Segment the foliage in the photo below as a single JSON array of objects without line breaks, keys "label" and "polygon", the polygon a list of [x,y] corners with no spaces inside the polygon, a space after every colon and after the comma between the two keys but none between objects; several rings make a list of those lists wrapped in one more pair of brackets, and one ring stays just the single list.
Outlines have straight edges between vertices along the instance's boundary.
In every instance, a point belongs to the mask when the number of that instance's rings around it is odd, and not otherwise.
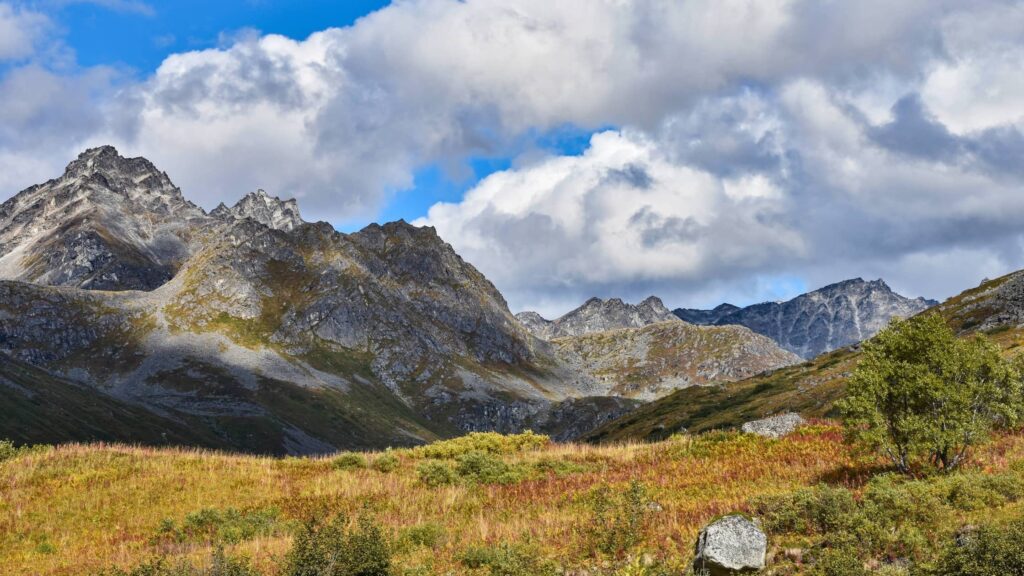
[{"label": "foliage", "polygon": [[435,523],[426,523],[416,525],[403,529],[398,539],[398,546],[404,549],[429,548],[433,549],[441,545],[445,537],[445,530],[442,525]]},{"label": "foliage", "polygon": [[989,576],[993,575],[1008,576],[1024,576],[1024,517],[1013,521],[1006,525],[990,525],[961,535],[956,541],[948,545],[936,567],[919,571],[921,575],[944,576]]},{"label": "foliage", "polygon": [[608,486],[602,485],[593,492],[591,502],[592,515],[586,530],[589,535],[589,541],[594,550],[605,554],[616,555],[631,549],[641,541],[650,516],[650,501],[647,488],[637,480],[632,480],[627,488],[619,494],[614,494]]},{"label": "foliage", "polygon": [[481,450],[471,450],[456,457],[454,466],[448,462],[440,460],[428,460],[421,463],[417,469],[420,480],[429,486],[439,486],[461,482],[467,484],[513,484],[526,478],[532,471],[522,464],[509,464],[496,455]]},{"label": "foliage", "polygon": [[361,516],[354,527],[349,527],[345,516],[339,515],[330,520],[319,518],[309,519],[301,528],[287,557],[284,576],[389,576],[391,572],[391,546],[380,527],[374,523],[366,516]]},{"label": "foliage", "polygon": [[868,572],[864,567],[864,563],[852,548],[827,549],[816,564],[814,571],[815,576],[867,576]]},{"label": "foliage", "polygon": [[953,470],[963,463],[969,449],[986,439],[994,427],[1015,425],[1021,414],[1022,400],[1021,370],[1017,366],[1003,359],[997,347],[981,335],[968,339],[958,339],[939,315],[925,314],[906,320],[896,320],[865,345],[863,356],[849,381],[847,397],[838,404],[845,417],[849,437],[884,453],[900,471],[908,472],[924,460],[945,471]]},{"label": "foliage", "polygon": [[335,457],[332,461],[332,466],[338,470],[349,470],[367,468],[367,462],[366,457],[361,454],[352,452],[346,452]]},{"label": "foliage", "polygon": [[435,487],[454,483],[458,478],[452,465],[446,462],[434,460],[428,460],[420,464],[417,468],[417,474],[421,482],[431,487]]},{"label": "foliage", "polygon": [[127,571],[116,569],[99,573],[99,576],[260,576],[247,559],[228,556],[222,547],[218,547],[213,553],[209,567],[205,568],[198,567],[187,561],[181,561],[173,564],[165,558],[159,558],[145,562]]},{"label": "foliage", "polygon": [[388,452],[386,452],[373,459],[372,464],[373,469],[383,473],[390,473],[398,469],[401,463],[398,457]]},{"label": "foliage", "polygon": [[476,432],[457,438],[437,442],[407,450],[413,457],[440,459],[453,459],[471,452],[483,452],[496,455],[506,455],[542,449],[551,443],[551,438],[528,431],[520,434],[507,435],[491,432]]},{"label": "foliage", "polygon": [[462,563],[467,567],[473,569],[486,568],[491,576],[554,576],[559,573],[558,567],[551,561],[541,558],[537,551],[530,548],[503,543],[497,546],[475,547],[470,548],[462,555]]},{"label": "foliage", "polygon": [[269,536],[282,532],[285,525],[281,522],[279,509],[271,508],[242,511],[231,508],[223,510],[206,508],[188,514],[180,525],[168,518],[162,521],[155,540],[159,542],[218,542],[234,544],[262,536]]}]

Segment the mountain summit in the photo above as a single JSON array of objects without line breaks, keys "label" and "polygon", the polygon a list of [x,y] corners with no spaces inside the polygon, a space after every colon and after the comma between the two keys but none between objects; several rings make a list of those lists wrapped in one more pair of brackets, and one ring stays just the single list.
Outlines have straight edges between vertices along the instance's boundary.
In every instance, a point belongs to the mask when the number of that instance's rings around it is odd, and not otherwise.
[{"label": "mountain summit", "polygon": [[209,215],[227,221],[251,218],[271,228],[287,231],[293,230],[305,223],[300,216],[296,199],[282,200],[275,196],[271,197],[264,190],[260,189],[255,192],[248,194],[230,208],[221,202]]},{"label": "mountain summit", "polygon": [[638,328],[658,322],[677,320],[672,312],[656,296],[651,296],[636,305],[626,303],[617,297],[605,300],[596,297],[588,300],[581,306],[554,320],[545,319],[537,313],[532,311],[522,312],[515,316],[538,337],[549,340],[562,337],[575,336],[623,328]]},{"label": "mountain summit", "polygon": [[797,297],[785,302],[767,302],[729,311],[729,304],[707,311],[678,309],[674,312],[679,318],[693,322],[720,325],[741,325],[775,340],[784,348],[807,359],[832,350],[871,338],[894,317],[909,317],[937,304],[937,302],[920,298],[907,298],[896,293],[882,280],[867,281],[857,278],[833,284]]},{"label": "mountain summit", "polygon": [[151,290],[168,281],[196,248],[198,236],[208,218],[203,210],[185,199],[169,178],[145,158],[123,158],[113,147],[105,146],[85,151],[68,165],[62,177],[26,189],[0,205],[0,279],[24,280],[42,284],[105,290]]}]

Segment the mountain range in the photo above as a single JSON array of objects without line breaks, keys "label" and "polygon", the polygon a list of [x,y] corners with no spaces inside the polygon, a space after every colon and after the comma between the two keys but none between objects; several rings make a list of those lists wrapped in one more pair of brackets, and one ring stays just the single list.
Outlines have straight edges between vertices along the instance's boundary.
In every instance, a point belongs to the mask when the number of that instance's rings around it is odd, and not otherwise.
[{"label": "mountain range", "polygon": [[[62,176],[23,191],[0,205],[0,384],[10,391],[4,401],[13,416],[0,423],[0,436],[27,443],[98,439],[186,444],[277,454],[322,453],[340,449],[416,444],[475,430],[517,431],[530,428],[561,438],[573,438],[677,387],[723,382],[791,363],[794,357],[748,329],[695,327],[678,320],[655,298],[631,308],[620,301],[588,302],[575,322],[565,321],[549,334],[602,335],[601,339],[574,341],[539,338],[510,312],[500,292],[431,228],[394,222],[343,235],[325,223],[304,223],[296,202],[254,191],[230,207],[222,204],[209,213],[187,200],[169,177],[144,158],[126,158],[109,146],[87,150],[70,163]],[[62,427],[48,424],[58,413],[66,416]]]},{"label": "mountain range", "polygon": [[907,298],[896,293],[882,280],[867,281],[857,278],[830,285],[783,302],[767,302],[742,308],[725,303],[711,310],[677,309],[673,313],[684,321],[704,325],[741,325],[772,339],[784,348],[806,359],[868,339],[885,327],[893,317],[910,317],[939,303],[921,298]]}]

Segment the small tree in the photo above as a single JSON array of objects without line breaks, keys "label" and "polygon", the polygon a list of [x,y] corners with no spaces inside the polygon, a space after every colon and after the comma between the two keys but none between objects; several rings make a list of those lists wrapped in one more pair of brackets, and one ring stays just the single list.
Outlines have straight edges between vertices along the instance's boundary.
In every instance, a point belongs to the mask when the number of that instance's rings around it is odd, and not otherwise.
[{"label": "small tree", "polygon": [[848,396],[838,405],[844,416],[849,437],[880,450],[904,473],[924,459],[944,471],[955,469],[963,462],[970,447],[984,440],[995,427],[1014,425],[1020,416],[1022,387],[1020,365],[1003,359],[997,347],[982,335],[959,340],[938,314],[925,314],[906,320],[896,320],[864,346],[864,354],[848,383]]}]

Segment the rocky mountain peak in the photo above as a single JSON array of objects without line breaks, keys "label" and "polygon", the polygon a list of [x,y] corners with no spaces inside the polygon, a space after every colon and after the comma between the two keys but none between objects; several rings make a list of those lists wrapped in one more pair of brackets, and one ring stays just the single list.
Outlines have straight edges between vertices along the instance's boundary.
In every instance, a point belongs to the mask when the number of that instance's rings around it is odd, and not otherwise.
[{"label": "rocky mountain peak", "polygon": [[885,326],[893,317],[910,317],[938,303],[922,298],[907,298],[896,293],[881,279],[866,281],[859,277],[832,284],[783,302],[767,302],[740,309],[729,305],[723,305],[713,310],[676,310],[675,314],[682,319],[696,324],[741,325],[773,339],[784,348],[805,358],[812,358],[820,354],[870,338]]},{"label": "rocky mountain peak", "polygon": [[663,321],[674,321],[678,320],[659,298],[651,296],[637,304],[629,304],[618,298],[603,299],[592,297],[576,309],[553,321],[547,320],[535,312],[522,312],[516,315],[517,319],[533,333],[544,340],[624,328],[637,328]]},{"label": "rocky mountain peak", "polygon": [[0,279],[25,280],[43,284],[106,290],[151,290],[169,280],[181,264],[194,250],[197,237],[209,219],[204,211],[185,199],[169,177],[144,158],[125,158],[111,145],[86,150],[70,163],[61,177],[26,189],[0,205]]},{"label": "rocky mountain peak", "polygon": [[304,224],[295,199],[282,200],[276,196],[270,196],[262,188],[246,195],[230,208],[222,203],[211,212],[211,216],[224,220],[234,220],[250,218],[271,228],[286,231],[290,231]]}]

